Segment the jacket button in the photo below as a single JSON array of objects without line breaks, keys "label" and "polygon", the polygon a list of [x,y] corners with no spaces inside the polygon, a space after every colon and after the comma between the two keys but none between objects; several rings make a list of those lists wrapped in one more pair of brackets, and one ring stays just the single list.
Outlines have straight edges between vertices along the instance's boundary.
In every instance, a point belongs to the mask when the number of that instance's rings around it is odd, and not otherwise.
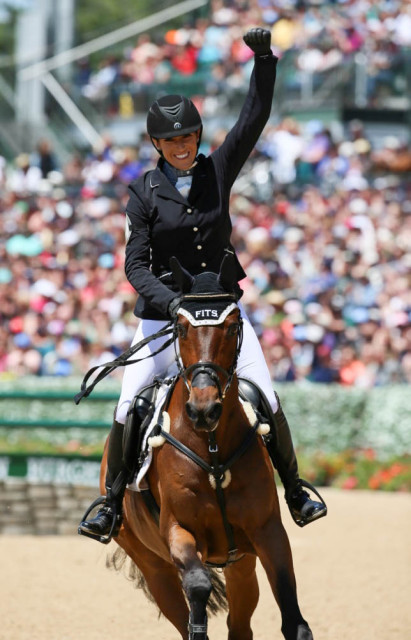
[{"label": "jacket button", "polygon": [[198,227],[193,227],[193,231],[196,232],[198,231]]},{"label": "jacket button", "polygon": [[186,210],[187,214],[191,214],[193,210],[191,209],[193,208],[187,208]]},{"label": "jacket button", "polygon": [[202,249],[202,245],[197,245],[197,250],[201,250]]},{"label": "jacket button", "polygon": [[202,266],[203,268],[207,266],[205,262],[202,262],[201,264],[201,268]]}]

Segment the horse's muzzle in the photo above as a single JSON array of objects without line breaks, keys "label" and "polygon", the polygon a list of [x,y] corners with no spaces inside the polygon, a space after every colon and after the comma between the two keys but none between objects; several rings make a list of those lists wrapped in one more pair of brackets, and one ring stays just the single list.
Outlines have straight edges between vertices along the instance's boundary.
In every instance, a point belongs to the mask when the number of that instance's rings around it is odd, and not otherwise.
[{"label": "horse's muzzle", "polygon": [[190,401],[186,402],[186,411],[188,416],[193,423],[196,429],[208,431],[212,431],[216,428],[222,412],[222,405],[221,401],[216,401],[210,402],[204,407],[200,408]]}]

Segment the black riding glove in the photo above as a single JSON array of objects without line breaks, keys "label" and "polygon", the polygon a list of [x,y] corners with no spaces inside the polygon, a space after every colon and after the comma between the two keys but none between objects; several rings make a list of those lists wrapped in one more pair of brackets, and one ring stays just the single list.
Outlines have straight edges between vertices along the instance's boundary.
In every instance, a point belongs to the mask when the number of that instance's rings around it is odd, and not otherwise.
[{"label": "black riding glove", "polygon": [[254,53],[257,56],[269,55],[271,52],[271,33],[269,30],[262,28],[253,28],[246,33],[243,37],[244,41],[247,45]]},{"label": "black riding glove", "polygon": [[173,298],[169,304],[167,309],[168,315],[172,320],[175,320],[177,316],[177,312],[179,307],[180,307],[181,302],[181,298],[182,297],[178,296],[174,298]]}]

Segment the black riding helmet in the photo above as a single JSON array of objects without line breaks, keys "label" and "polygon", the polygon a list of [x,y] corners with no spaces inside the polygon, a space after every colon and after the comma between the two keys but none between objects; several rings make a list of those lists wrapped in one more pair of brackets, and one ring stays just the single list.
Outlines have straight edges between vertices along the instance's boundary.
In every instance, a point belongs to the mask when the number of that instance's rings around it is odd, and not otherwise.
[{"label": "black riding helmet", "polygon": [[149,110],[147,118],[147,131],[151,139],[168,139],[176,136],[185,135],[200,130],[198,145],[200,145],[202,130],[202,121],[199,112],[191,100],[181,95],[168,95],[160,98],[153,103]]}]

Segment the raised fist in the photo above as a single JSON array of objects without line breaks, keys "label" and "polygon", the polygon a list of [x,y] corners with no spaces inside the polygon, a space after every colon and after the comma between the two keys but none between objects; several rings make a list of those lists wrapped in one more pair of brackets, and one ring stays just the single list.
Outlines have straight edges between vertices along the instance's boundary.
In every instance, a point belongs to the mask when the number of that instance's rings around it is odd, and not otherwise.
[{"label": "raised fist", "polygon": [[244,42],[246,43],[249,48],[253,51],[255,55],[268,55],[271,51],[270,44],[271,46],[271,34],[269,30],[261,28],[253,28],[246,33],[243,37]]}]

